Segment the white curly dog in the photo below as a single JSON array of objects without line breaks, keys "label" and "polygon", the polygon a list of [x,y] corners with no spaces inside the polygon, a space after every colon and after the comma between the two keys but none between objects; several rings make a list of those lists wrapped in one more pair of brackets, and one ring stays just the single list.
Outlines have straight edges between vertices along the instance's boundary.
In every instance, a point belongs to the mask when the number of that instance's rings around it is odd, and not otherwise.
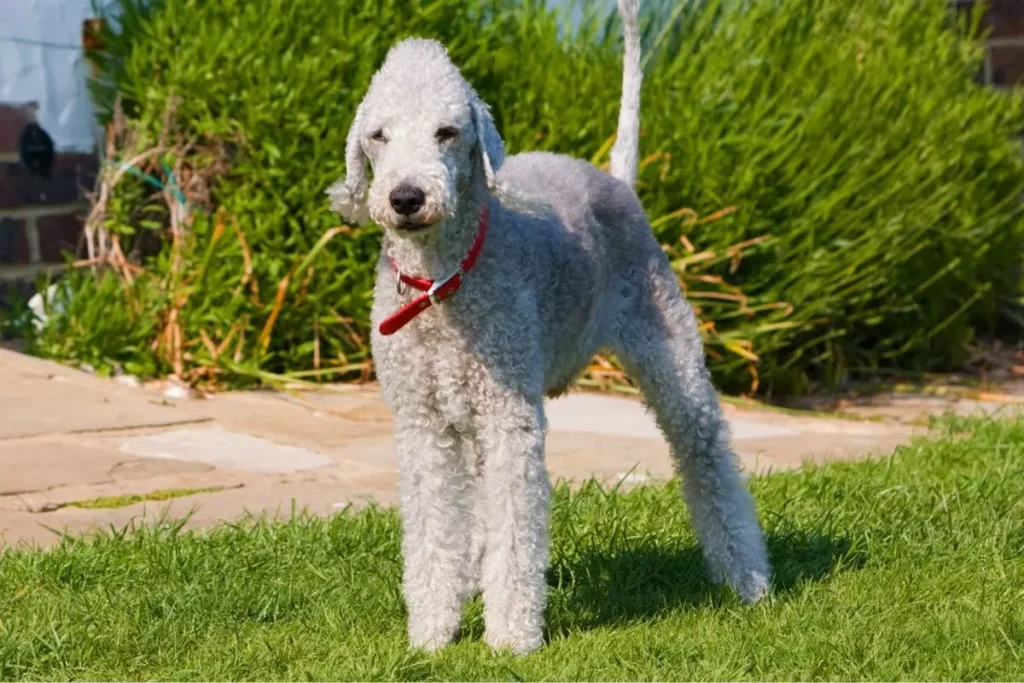
[{"label": "white curly dog", "polygon": [[707,371],[694,316],[632,190],[637,160],[641,71],[637,22],[638,0],[618,0],[626,35],[622,104],[610,175],[581,160],[547,153],[527,153],[508,157],[488,109],[436,41],[410,38],[391,49],[359,106],[347,137],[347,176],[328,190],[334,208],[351,222],[380,224],[384,232],[374,294],[372,352],[385,399],[394,417],[399,467],[406,603],[410,645],[432,650],[444,647],[456,636],[465,600],[482,590],[487,643],[525,654],[542,645],[549,542],[550,487],[544,462],[544,396],[563,393],[600,348],[612,350],[638,384],[669,443],[710,571],[716,580],[726,579],[746,602],[756,602],[767,592],[771,575],[762,533],[729,442],[728,430]]}]

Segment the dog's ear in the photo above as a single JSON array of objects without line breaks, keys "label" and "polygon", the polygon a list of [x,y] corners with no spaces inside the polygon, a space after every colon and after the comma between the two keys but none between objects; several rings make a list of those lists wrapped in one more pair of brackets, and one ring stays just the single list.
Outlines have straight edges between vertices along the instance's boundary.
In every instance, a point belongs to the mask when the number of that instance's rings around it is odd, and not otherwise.
[{"label": "dog's ear", "polygon": [[504,163],[505,155],[504,142],[498,133],[488,106],[473,92],[472,99],[472,116],[476,130],[477,142],[476,147],[480,157],[487,187],[491,194],[504,206],[522,213],[537,215],[551,214],[551,206],[542,198],[528,195],[497,181],[496,173]]},{"label": "dog's ear", "polygon": [[496,185],[495,174],[504,162],[504,143],[497,131],[493,118],[488,107],[479,97],[474,94],[472,108],[473,120],[477,137],[477,148],[481,158],[487,186],[492,192],[497,189]]},{"label": "dog's ear", "polygon": [[346,177],[330,186],[326,191],[330,198],[332,209],[340,213],[346,221],[356,224],[364,224],[370,221],[366,197],[368,188],[366,166],[367,160],[364,154],[361,143],[362,131],[363,105],[360,103],[346,138]]}]

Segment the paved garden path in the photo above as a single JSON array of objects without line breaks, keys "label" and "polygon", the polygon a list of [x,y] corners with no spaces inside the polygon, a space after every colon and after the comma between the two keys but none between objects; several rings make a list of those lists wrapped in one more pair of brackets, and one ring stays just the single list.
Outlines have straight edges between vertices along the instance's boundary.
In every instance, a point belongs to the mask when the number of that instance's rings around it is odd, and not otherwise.
[{"label": "paved garden path", "polygon": [[[170,512],[173,517],[192,513],[189,524],[201,526],[239,518],[248,512],[289,515],[293,508],[323,515],[368,500],[390,505],[396,498],[396,470],[390,418],[375,386],[338,386],[325,391],[294,393],[235,392],[204,399],[167,399],[161,392],[95,376],[50,362],[0,349],[0,535],[9,543],[24,541],[50,543],[58,538],[53,530],[80,532]],[[579,393],[549,403],[548,466],[553,478],[641,481],[672,476],[667,446],[639,402],[631,398]],[[811,417],[725,404],[737,450],[747,471],[793,468],[805,461],[888,453],[921,430],[921,415],[943,409],[942,400],[919,400],[867,411],[867,420]],[[109,497],[146,496],[166,490],[193,491],[164,501],[145,500],[121,507],[81,507],[81,503]],[[975,403],[956,407],[974,410],[994,407]]]}]

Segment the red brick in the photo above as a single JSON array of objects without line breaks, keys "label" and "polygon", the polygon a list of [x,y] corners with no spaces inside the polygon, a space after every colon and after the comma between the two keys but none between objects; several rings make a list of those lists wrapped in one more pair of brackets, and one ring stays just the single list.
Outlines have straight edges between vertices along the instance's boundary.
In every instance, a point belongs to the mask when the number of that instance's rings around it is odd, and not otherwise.
[{"label": "red brick", "polygon": [[93,191],[98,170],[98,160],[93,154],[61,153],[55,156],[49,190],[45,203],[66,203],[85,198],[84,192]]},{"label": "red brick", "polygon": [[[55,173],[59,171],[70,172],[83,177],[94,179],[98,168],[98,162],[96,156],[92,154],[78,153],[59,153],[55,155],[53,168]],[[89,184],[91,190],[91,181]]]},{"label": "red brick", "polygon": [[1024,46],[1020,47],[994,47],[990,49],[990,60],[993,85],[1002,86],[1024,85]]},{"label": "red brick", "polygon": [[62,204],[75,202],[84,198],[84,191],[93,190],[98,167],[96,156],[85,154],[57,154],[55,159],[50,179],[32,175],[20,162],[10,162],[0,163],[0,210],[35,205]]},{"label": "red brick", "polygon": [[29,120],[28,110],[22,106],[0,104],[0,153],[17,153],[18,144],[23,128]]},{"label": "red brick", "polygon": [[24,203],[22,198],[23,194],[21,190],[19,177],[24,169],[19,163],[13,162],[0,163],[0,209],[8,209],[22,206]]},{"label": "red brick", "polygon": [[0,264],[27,264],[31,262],[31,257],[27,240],[24,220],[7,217],[0,217]]},{"label": "red brick", "polygon": [[83,232],[83,216],[78,212],[73,213],[39,216],[36,220],[36,229],[39,237],[40,251],[40,259],[42,263],[62,263],[65,259],[64,254],[69,251],[73,254],[77,254],[80,238]]},{"label": "red brick", "polygon": [[1003,38],[1024,37],[1024,2],[1020,0],[988,0],[987,24],[992,28],[991,38]]}]

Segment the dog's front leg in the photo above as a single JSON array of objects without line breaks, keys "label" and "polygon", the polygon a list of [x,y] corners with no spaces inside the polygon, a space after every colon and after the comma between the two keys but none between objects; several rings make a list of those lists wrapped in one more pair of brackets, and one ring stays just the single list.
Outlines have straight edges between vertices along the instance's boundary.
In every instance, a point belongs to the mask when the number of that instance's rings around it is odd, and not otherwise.
[{"label": "dog's front leg", "polygon": [[541,646],[546,592],[545,572],[548,560],[550,487],[544,461],[544,422],[542,400],[539,396],[534,400],[514,395],[502,397],[483,417],[480,432],[485,450],[483,488],[486,537],[482,574],[486,641],[494,649],[509,649],[521,655],[530,652]]},{"label": "dog's front leg", "polygon": [[411,646],[432,651],[442,648],[452,640],[458,630],[469,581],[471,483],[461,452],[458,435],[450,427],[433,428],[421,417],[405,420],[399,415],[396,420],[400,478],[400,506],[403,525],[403,554],[404,564],[403,591],[408,611],[408,635]]}]

